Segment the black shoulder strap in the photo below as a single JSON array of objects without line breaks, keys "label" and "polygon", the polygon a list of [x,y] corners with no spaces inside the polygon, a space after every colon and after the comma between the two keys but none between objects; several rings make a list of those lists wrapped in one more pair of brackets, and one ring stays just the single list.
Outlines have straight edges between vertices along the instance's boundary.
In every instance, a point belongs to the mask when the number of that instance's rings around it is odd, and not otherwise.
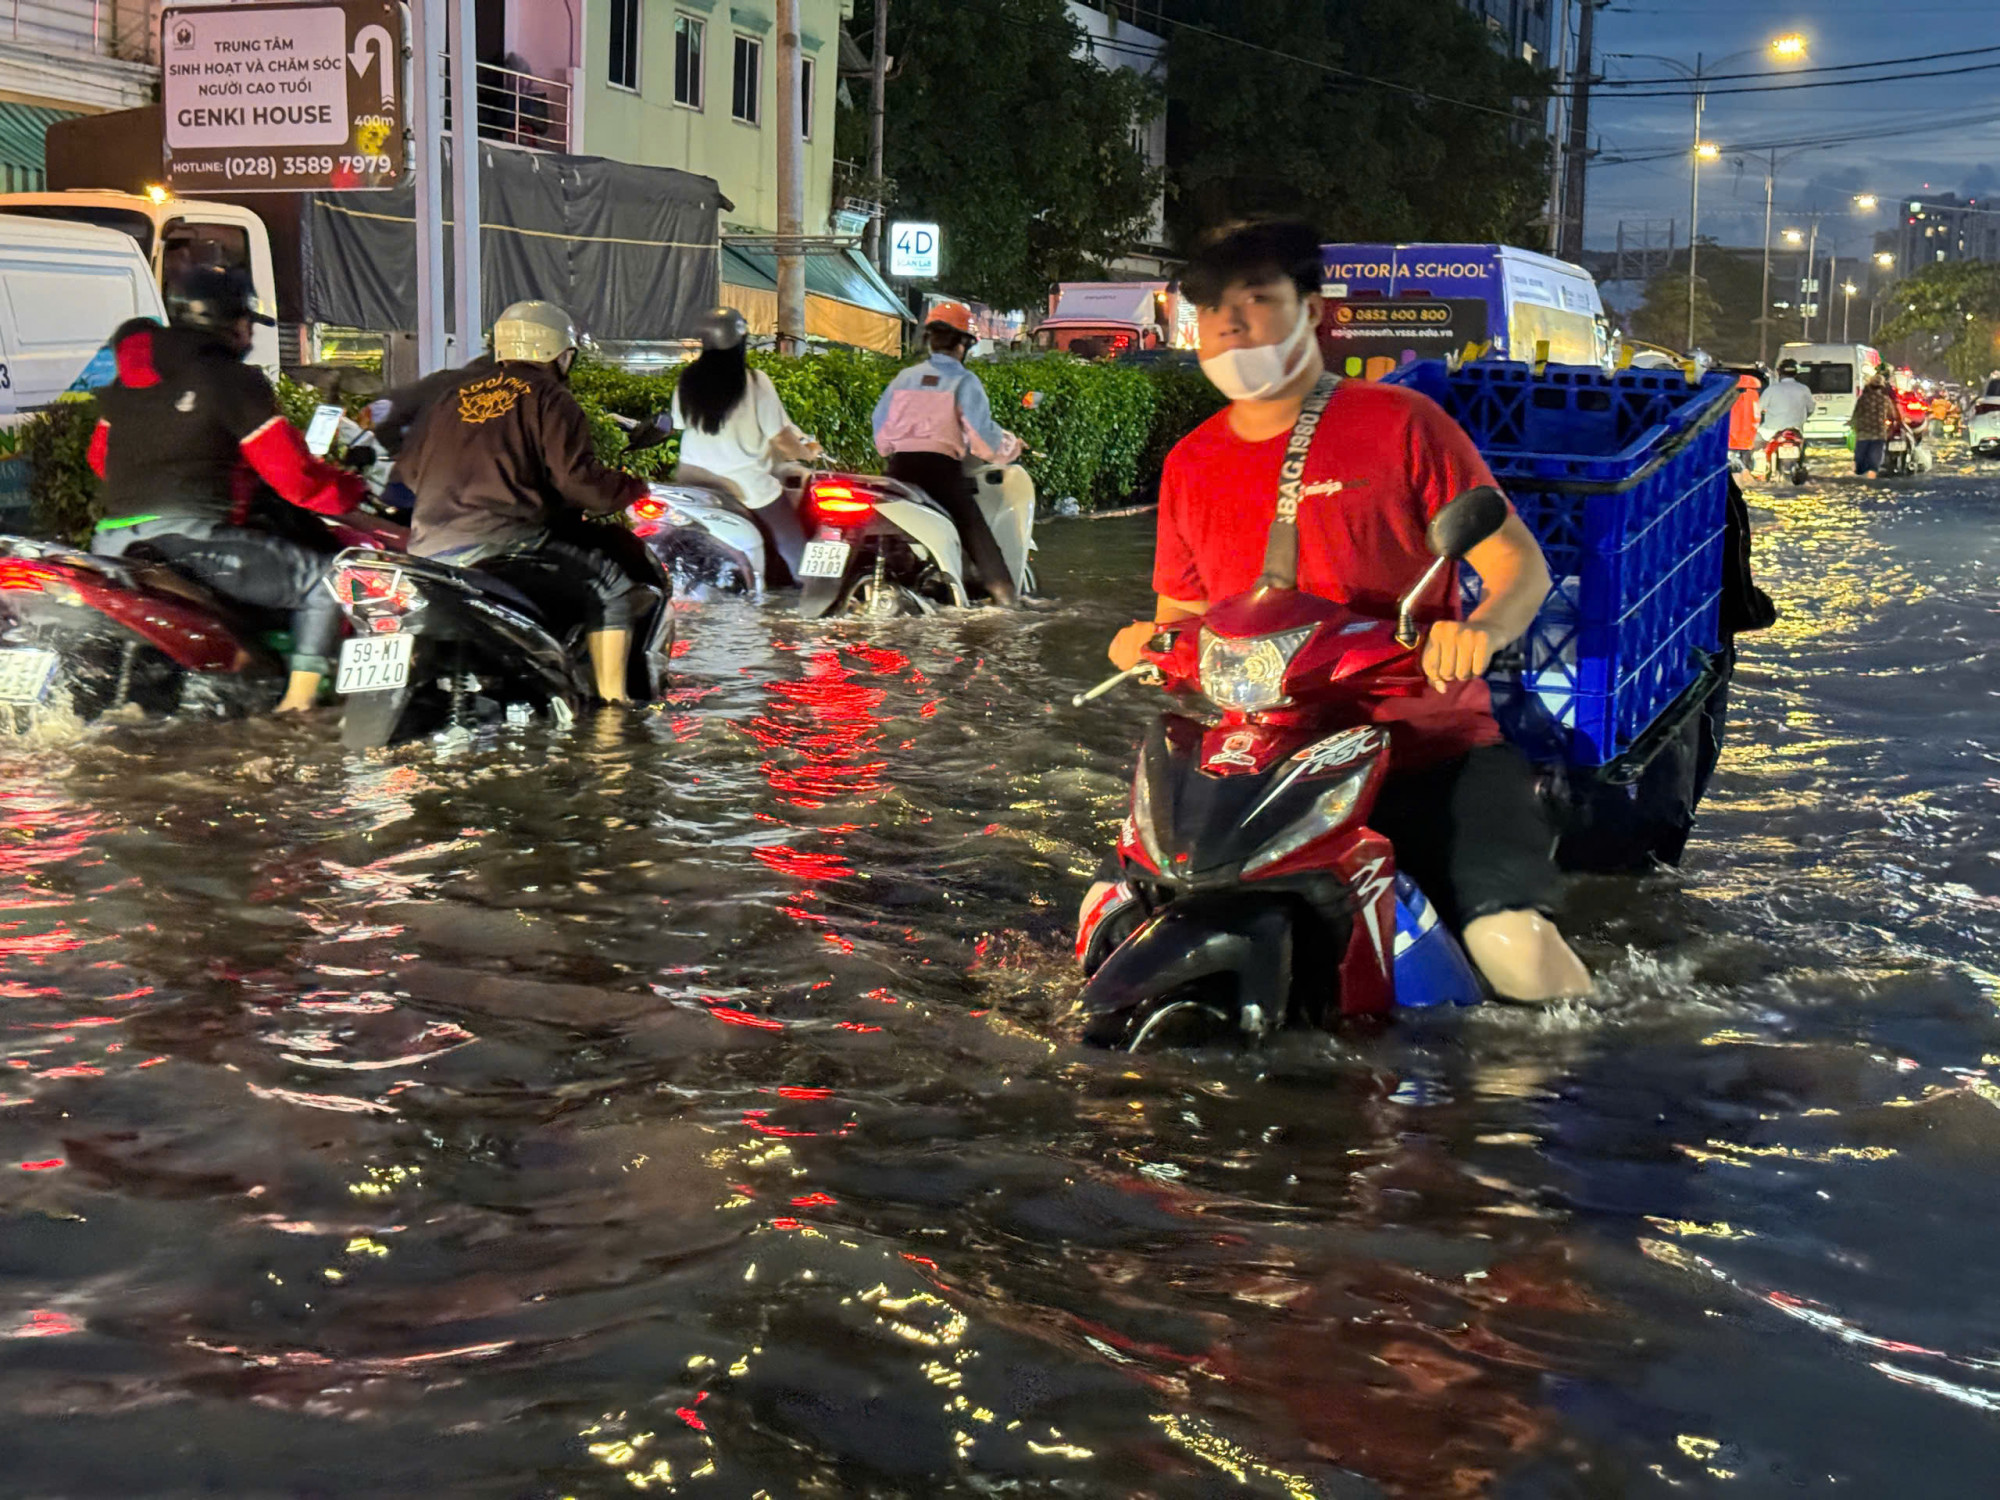
[{"label": "black shoulder strap", "polygon": [[1296,589],[1298,573],[1298,542],[1296,518],[1303,495],[1305,470],[1316,433],[1330,398],[1342,379],[1329,371],[1323,374],[1306,398],[1289,438],[1280,476],[1276,514],[1268,534],[1266,558],[1258,584],[1259,589]]}]

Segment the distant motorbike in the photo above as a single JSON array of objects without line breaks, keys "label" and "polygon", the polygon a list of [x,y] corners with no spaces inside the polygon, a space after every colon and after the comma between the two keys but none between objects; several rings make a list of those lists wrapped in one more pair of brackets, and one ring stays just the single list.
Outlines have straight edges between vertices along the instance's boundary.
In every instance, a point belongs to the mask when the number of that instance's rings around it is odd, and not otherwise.
[{"label": "distant motorbike", "polygon": [[1934,465],[1935,459],[1930,447],[1919,438],[1913,430],[1907,428],[1892,435],[1887,439],[1882,472],[1885,476],[1906,477],[1929,471]]},{"label": "distant motorbike", "polygon": [[[817,472],[807,486],[804,519],[814,531],[799,569],[802,588],[799,610],[807,619],[839,614],[878,617],[931,613],[941,607],[966,607],[975,602],[966,585],[964,553],[956,524],[943,506],[919,488],[884,476]],[[1025,468],[968,461],[979,503],[999,547],[1017,594],[1033,591],[1035,487]]]},{"label": "distant motorbike", "polygon": [[1285,1026],[1331,1026],[1344,1017],[1388,1014],[1393,1008],[1476,1004],[1484,992],[1456,940],[1412,881],[1397,872],[1393,848],[1366,824],[1389,767],[1389,738],[1362,713],[1366,699],[1427,691],[1411,609],[1437,576],[1504,525],[1509,507],[1497,490],[1483,486],[1458,497],[1434,517],[1427,538],[1437,562],[1405,599],[1399,621],[1383,621],[1286,586],[1256,588],[1155,639],[1142,664],[1077,697],[1079,705],[1134,677],[1159,683],[1188,706],[1164,713],[1141,751],[1118,848],[1121,880],[1086,913],[1076,950],[1088,978],[1082,997],[1086,1041],[1123,1050],[1254,1040]]},{"label": "distant motorbike", "polygon": [[1805,484],[1810,476],[1807,465],[1805,438],[1800,430],[1792,428],[1777,433],[1765,446],[1766,473],[1772,478],[1785,477],[1796,487]]}]

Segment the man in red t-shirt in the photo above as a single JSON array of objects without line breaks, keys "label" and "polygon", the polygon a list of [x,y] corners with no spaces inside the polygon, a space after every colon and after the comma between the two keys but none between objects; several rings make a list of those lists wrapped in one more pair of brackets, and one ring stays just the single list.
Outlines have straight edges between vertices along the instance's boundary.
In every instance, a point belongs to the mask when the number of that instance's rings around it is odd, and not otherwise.
[{"label": "man in red t-shirt", "polygon": [[[1533,534],[1512,514],[1501,531],[1468,554],[1483,583],[1483,602],[1463,620],[1454,577],[1442,576],[1417,611],[1429,624],[1421,662],[1434,691],[1419,698],[1385,699],[1376,717],[1391,733],[1392,771],[1371,821],[1397,848],[1398,859],[1460,934],[1470,957],[1501,998],[1540,1003],[1589,992],[1590,976],[1545,914],[1556,882],[1553,833],[1525,761],[1500,735],[1483,677],[1495,653],[1526,632],[1551,587],[1546,564]],[[1304,223],[1279,221],[1237,226],[1209,239],[1185,269],[1180,286],[1197,307],[1203,371],[1232,403],[1181,441],[1167,458],[1162,483],[1155,568],[1156,614],[1120,632],[1109,653],[1120,668],[1132,666],[1158,626],[1204,613],[1210,605],[1252,588],[1261,572],[1287,440],[1324,368],[1316,336],[1321,311],[1318,233]],[[1347,380],[1334,391],[1316,435],[1298,513],[1299,589],[1387,619],[1432,561],[1424,539],[1428,522],[1452,497],[1494,479],[1467,435],[1433,401],[1406,388]]]}]

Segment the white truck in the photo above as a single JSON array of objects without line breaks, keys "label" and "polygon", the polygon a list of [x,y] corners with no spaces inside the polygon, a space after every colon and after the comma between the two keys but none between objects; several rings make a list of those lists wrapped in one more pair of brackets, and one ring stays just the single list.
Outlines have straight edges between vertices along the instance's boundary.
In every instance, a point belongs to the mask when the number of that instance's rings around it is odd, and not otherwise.
[{"label": "white truck", "polygon": [[1067,351],[1088,358],[1113,358],[1127,354],[1168,349],[1193,350],[1198,344],[1193,306],[1165,281],[1151,282],[1080,282],[1060,284],[1050,298],[1050,316],[1035,329],[1034,340],[1039,349]]},{"label": "white truck", "polygon": [[[146,194],[93,190],[0,194],[0,214],[94,226],[121,231],[135,241],[161,289],[185,267],[209,263],[248,271],[263,311],[277,316],[276,272],[270,236],[264,221],[253,211],[235,205],[177,198],[159,188]],[[279,330],[258,326],[250,359],[275,380],[280,368]],[[114,323],[102,331],[107,339]]]}]

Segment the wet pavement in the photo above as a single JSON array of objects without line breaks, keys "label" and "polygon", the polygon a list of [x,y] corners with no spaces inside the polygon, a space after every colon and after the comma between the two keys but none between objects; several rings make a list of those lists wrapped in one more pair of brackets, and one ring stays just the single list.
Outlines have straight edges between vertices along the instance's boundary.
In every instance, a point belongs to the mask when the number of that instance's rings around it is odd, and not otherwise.
[{"label": "wet pavement", "polygon": [[1129,751],[1153,705],[1140,689],[1077,712],[1110,631],[1144,605],[1149,520],[1051,523],[1043,533],[1046,603],[1023,615],[827,628],[732,604],[689,612],[676,702],[456,755],[343,756],[334,723],[128,726],[0,753],[0,1488],[16,1496],[1268,1496],[1961,1495],[1982,1492],[2000,1446],[2000,1170],[1999,660],[2000,469],[1951,460],[1923,481],[1755,489],[1759,575],[1786,613],[1745,647],[1733,736],[1684,873],[1579,883],[1563,918],[1603,978],[1596,1000],[1541,1016],[1493,1009],[1364,1038],[1292,1038],[1254,1059],[1112,1059],[1075,1046],[1068,920],[1122,808]]}]

